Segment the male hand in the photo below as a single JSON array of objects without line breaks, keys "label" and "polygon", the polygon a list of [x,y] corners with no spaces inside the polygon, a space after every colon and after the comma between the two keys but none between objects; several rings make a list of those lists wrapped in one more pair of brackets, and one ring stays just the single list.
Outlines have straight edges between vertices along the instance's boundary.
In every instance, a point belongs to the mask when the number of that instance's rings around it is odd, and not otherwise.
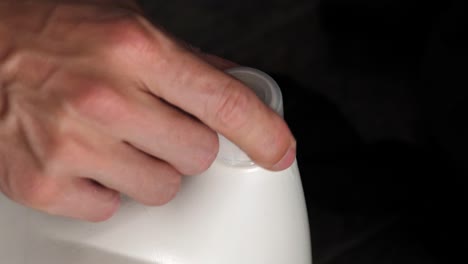
[{"label": "male hand", "polygon": [[27,206],[53,214],[90,221],[102,221],[108,219],[118,209],[120,192],[146,205],[161,205],[171,200],[177,193],[182,175],[195,175],[204,171],[211,165],[218,151],[217,132],[236,143],[258,164],[268,169],[279,170],[289,167],[295,158],[295,141],[284,120],[261,102],[250,89],[222,71],[230,64],[214,56],[196,53],[146,20],[139,12],[136,4],[131,0],[46,1],[2,0],[0,4],[0,130],[0,190],[13,200]]}]

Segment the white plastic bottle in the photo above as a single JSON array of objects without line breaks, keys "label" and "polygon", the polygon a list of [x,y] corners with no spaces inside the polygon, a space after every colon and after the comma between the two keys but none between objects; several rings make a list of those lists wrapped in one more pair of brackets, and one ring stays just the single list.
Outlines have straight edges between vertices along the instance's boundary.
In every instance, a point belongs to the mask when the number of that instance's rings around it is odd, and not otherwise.
[{"label": "white plastic bottle", "polygon": [[[184,178],[181,190],[175,199],[163,206],[157,207],[144,206],[125,198],[119,211],[108,221],[96,224],[52,216],[23,207],[10,201],[0,194],[0,263],[11,264],[241,264],[312,264],[312,256],[307,211],[297,161],[288,169],[278,172],[269,171],[256,166],[239,148],[220,136],[220,151],[217,159],[207,171],[199,175]],[[281,92],[275,81],[263,72],[248,67],[239,67],[227,71],[251,87],[263,101],[279,113],[283,113]]]}]

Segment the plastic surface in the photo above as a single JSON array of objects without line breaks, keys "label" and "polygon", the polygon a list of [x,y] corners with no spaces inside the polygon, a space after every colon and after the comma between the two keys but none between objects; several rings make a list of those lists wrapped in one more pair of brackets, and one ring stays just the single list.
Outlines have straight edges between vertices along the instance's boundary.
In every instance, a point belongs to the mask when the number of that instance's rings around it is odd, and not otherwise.
[{"label": "plastic surface", "polygon": [[13,264],[192,264],[312,264],[308,219],[299,170],[296,162],[288,169],[278,172],[271,172],[254,165],[244,166],[232,166],[218,158],[207,171],[202,174],[185,178],[178,196],[168,204],[158,207],[146,207],[124,197],[122,206],[115,216],[106,222],[95,224],[47,215],[21,206],[0,195],[0,263]]}]

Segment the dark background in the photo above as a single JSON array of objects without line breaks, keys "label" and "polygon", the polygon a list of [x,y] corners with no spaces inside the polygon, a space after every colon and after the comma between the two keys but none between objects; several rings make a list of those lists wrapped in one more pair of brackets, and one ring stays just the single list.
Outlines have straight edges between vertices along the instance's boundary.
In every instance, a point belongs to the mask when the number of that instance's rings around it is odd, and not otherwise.
[{"label": "dark background", "polygon": [[314,264],[447,263],[452,261],[463,262],[467,251],[467,186],[464,181],[467,170],[467,99],[463,90],[468,88],[466,77],[467,18],[464,1],[446,1],[360,0],[350,1],[328,0],[243,0],[231,1],[209,0],[174,0],[170,1],[143,1],[145,10],[152,21],[202,50],[266,72],[274,77],[282,89],[285,102],[285,117],[298,141],[298,159],[308,207]]}]

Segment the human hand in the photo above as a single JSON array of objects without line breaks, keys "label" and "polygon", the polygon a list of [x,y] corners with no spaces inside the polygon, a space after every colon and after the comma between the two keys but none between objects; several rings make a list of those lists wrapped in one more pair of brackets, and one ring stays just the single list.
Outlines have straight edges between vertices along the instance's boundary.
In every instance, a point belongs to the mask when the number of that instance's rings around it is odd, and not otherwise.
[{"label": "human hand", "polygon": [[13,200],[30,207],[52,214],[92,221],[106,220],[118,209],[121,192],[144,204],[161,205],[171,200],[177,193],[182,175],[195,175],[207,169],[215,159],[218,149],[217,131],[238,145],[259,165],[272,170],[280,170],[289,167],[295,159],[295,141],[285,121],[261,102],[250,89],[222,71],[230,63],[211,55],[197,54],[164,31],[151,24],[139,13],[137,5],[132,1],[89,0],[85,1],[35,1],[5,0],[0,3],[0,129],[0,190]]}]

